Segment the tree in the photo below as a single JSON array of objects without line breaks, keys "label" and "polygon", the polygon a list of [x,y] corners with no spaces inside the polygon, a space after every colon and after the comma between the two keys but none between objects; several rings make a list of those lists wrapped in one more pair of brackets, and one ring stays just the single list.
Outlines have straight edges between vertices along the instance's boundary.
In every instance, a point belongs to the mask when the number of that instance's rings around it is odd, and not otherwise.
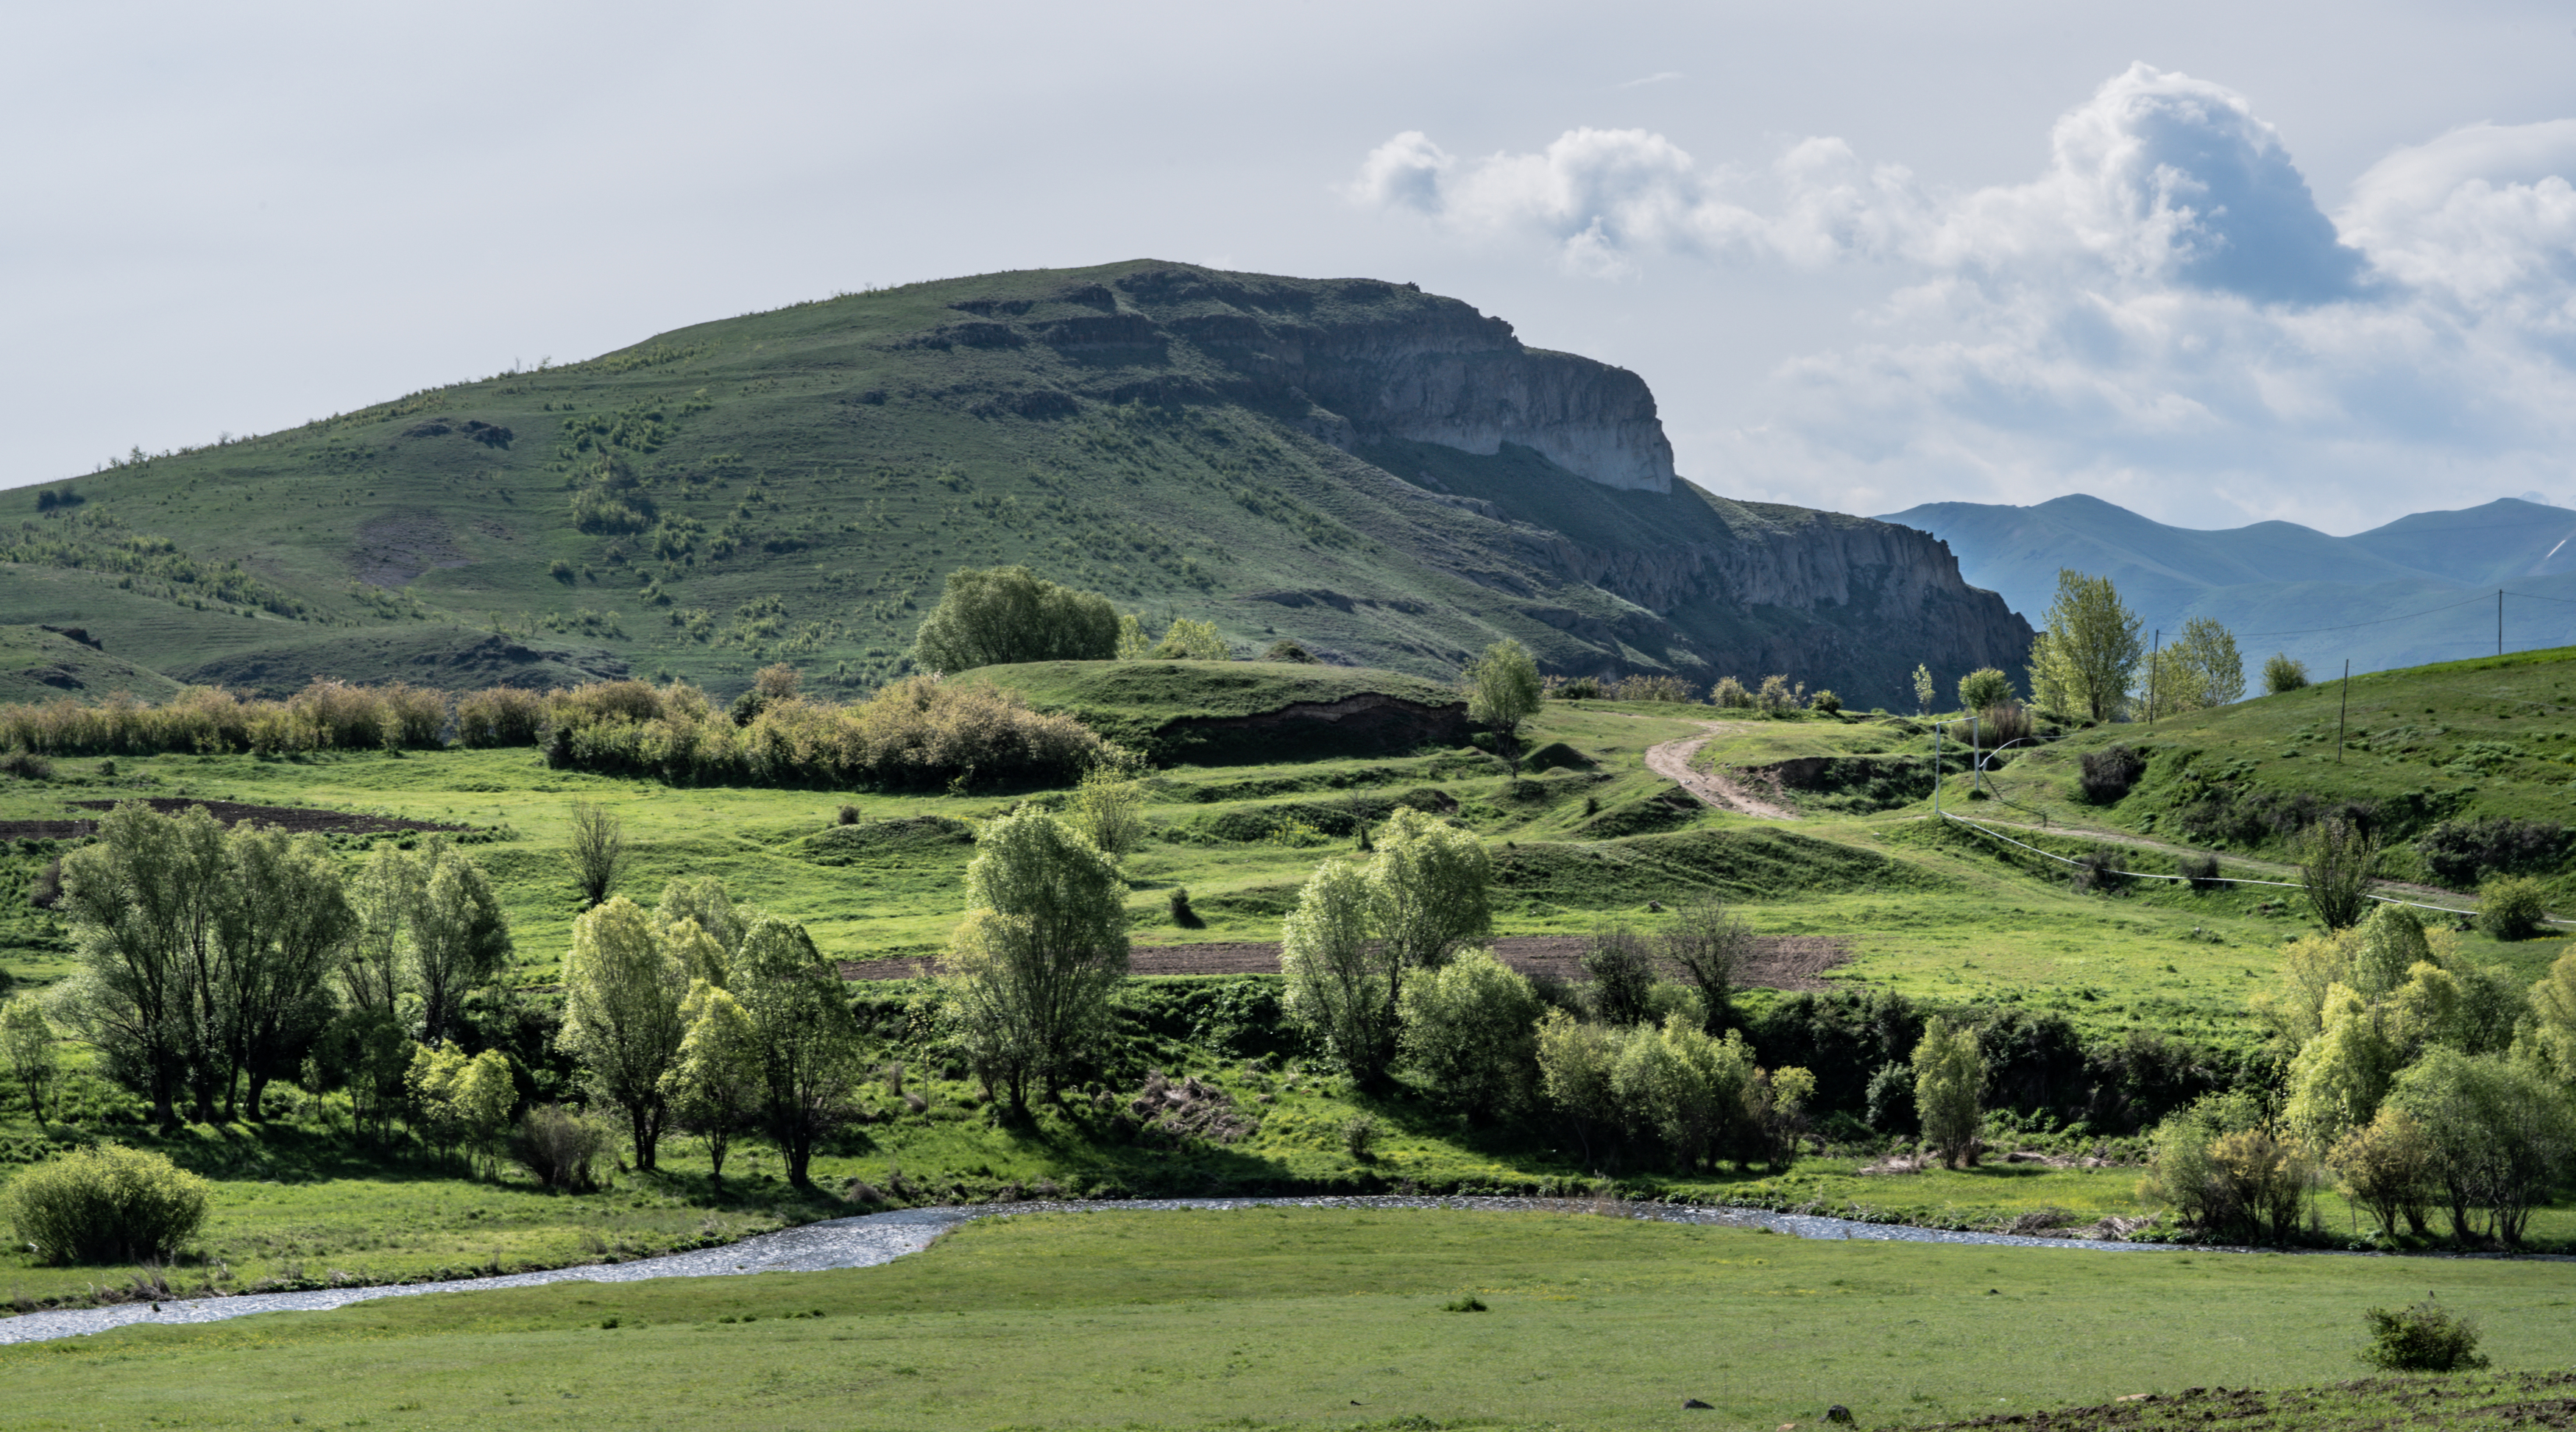
[{"label": "tree", "polygon": [[[2071,569],[2060,569],[2056,596],[2044,619],[2047,639],[2044,647],[2034,646],[2034,668],[2045,662],[2047,684],[2099,721],[2109,720],[2119,712],[2143,656],[2142,621],[2123,604],[2110,578],[2086,576]],[[2036,668],[2033,679],[2035,694],[2044,681]]]},{"label": "tree", "polygon": [[625,861],[627,851],[620,820],[604,807],[590,801],[576,801],[572,807],[570,831],[566,857],[587,910],[600,906],[608,897]]},{"label": "tree", "polygon": [[687,989],[687,974],[642,909],[621,895],[584,913],[575,922],[571,949],[564,963],[565,1020],[560,1040],[581,1062],[594,1093],[626,1112],[638,1169],[651,1172],[667,1112],[667,1077],[677,1062],[685,1031],[678,1009]]},{"label": "tree", "polygon": [[1989,1073],[1975,1028],[1936,1017],[1929,1021],[1911,1059],[1915,1075],[1915,1103],[1925,1142],[1952,1168],[1975,1165],[1982,1151],[1982,1101]]},{"label": "tree", "polygon": [[1625,1038],[1612,1073],[1613,1089],[1631,1127],[1655,1134],[1683,1169],[1693,1168],[1742,1143],[1740,1127],[1746,1116],[1745,1095],[1756,1071],[1753,1054],[1737,1030],[1717,1039],[1692,1026],[1684,1015],[1670,1014],[1659,1031],[1638,1031]]},{"label": "tree", "polygon": [[2496,1056],[2470,1056],[2437,1045],[2399,1076],[2388,1102],[2420,1125],[2430,1146],[2432,1171],[2449,1208],[2454,1236],[2466,1242],[2476,1236],[2469,1210],[2482,1207],[2490,1213],[2492,1234],[2509,1248],[2520,1247],[2532,1207],[2546,1200],[2576,1155],[2576,1128],[2565,1091],[2525,1064]]},{"label": "tree", "polygon": [[951,674],[984,666],[1055,660],[1107,660],[1118,654],[1120,617],[1106,597],[1040,579],[1024,565],[986,569],[959,568],[946,575],[941,601],[924,619],[916,635],[914,659],[925,670]]},{"label": "tree", "polygon": [[1025,809],[984,824],[967,874],[968,916],[953,937],[941,970],[949,1005],[980,1074],[1008,1094],[1014,1117],[1028,1117],[1028,1089],[1033,1081],[1056,1099],[1085,1051],[1108,1026],[1110,997],[1127,972],[1129,946],[1123,884],[1109,860],[1049,812]]},{"label": "tree", "polygon": [[1115,864],[1141,844],[1146,832],[1143,814],[1144,786],[1126,762],[1112,760],[1096,763],[1084,775],[1067,807],[1066,817],[1073,828]]},{"label": "tree", "polygon": [[1647,941],[1624,922],[1612,921],[1595,925],[1581,964],[1589,979],[1589,999],[1594,1016],[1612,1025],[1632,1025],[1648,1021],[1656,972]]},{"label": "tree", "polygon": [[1472,949],[1436,968],[1419,971],[1404,981],[1399,1001],[1403,1053],[1441,1095],[1475,1119],[1491,1119],[1517,1110],[1526,1100],[1536,1050],[1534,1027],[1544,1007],[1527,978],[1501,964],[1488,950]]},{"label": "tree", "polygon": [[1543,684],[1533,659],[1516,640],[1507,639],[1494,644],[1465,668],[1462,679],[1467,697],[1470,718],[1494,731],[1517,772],[1518,725],[1539,710],[1543,701]]},{"label": "tree", "polygon": [[1987,667],[1977,670],[1962,678],[1958,686],[1958,696],[1963,710],[1973,712],[2004,705],[2017,699],[2011,680],[1999,668]]},{"label": "tree", "polygon": [[2417,1237],[2426,1231],[2432,1151],[2421,1126],[2399,1109],[2382,1109],[2369,1125],[2353,1129],[2334,1145],[2328,1161],[2342,1177],[2353,1202],[2373,1214],[2383,1238],[2397,1237],[2401,1217]]},{"label": "tree", "polygon": [[1491,927],[1487,889],[1490,879],[1490,857],[1476,837],[1421,811],[1402,806],[1391,813],[1376,836],[1376,853],[1367,870],[1372,894],[1371,920],[1392,957],[1405,967],[1436,968],[1467,942],[1485,937]]},{"label": "tree", "polygon": [[498,1138],[511,1126],[517,1092],[508,1056],[492,1049],[470,1058],[453,1046],[414,1045],[405,1081],[425,1135],[438,1149],[463,1148],[471,1155],[481,1155],[488,1167]]},{"label": "tree", "polygon": [[[357,916],[347,898],[337,859],[317,835],[290,837],[278,829],[243,824],[225,837],[234,897],[225,902],[226,989],[219,1004],[227,1013],[226,1056],[247,1086],[243,1112],[251,1121],[261,1121],[264,1092],[274,1079],[296,1077],[334,1013],[328,980],[359,930]],[[228,1084],[224,1101],[229,1112],[233,1098]]]},{"label": "tree", "polygon": [[[692,977],[720,986],[725,983],[725,972],[732,956],[740,949],[747,927],[747,915],[733,905],[720,879],[711,875],[691,878],[676,878],[667,882],[655,917],[658,924],[671,927],[694,925],[713,947],[713,954],[696,950],[683,950],[683,958],[689,963]],[[681,930],[673,938],[685,938],[686,932]]]},{"label": "tree", "polygon": [[675,1126],[704,1139],[714,1179],[719,1184],[732,1139],[752,1125],[759,1105],[761,1075],[748,1015],[726,990],[701,979],[693,981],[680,1012],[687,1028],[678,1062],[666,1077],[666,1093]]},{"label": "tree", "polygon": [[421,894],[410,921],[408,975],[422,1002],[423,1038],[441,1044],[449,1037],[466,992],[488,982],[505,967],[513,948],[505,914],[481,869],[442,838],[434,838],[423,852]]},{"label": "tree", "polygon": [[1701,997],[1705,1029],[1712,1034],[1721,1032],[1731,1020],[1731,1001],[1737,973],[1752,957],[1755,941],[1752,931],[1714,897],[1703,897],[1684,904],[1656,941],[1663,957],[1679,968]]},{"label": "tree", "polygon": [[[817,1144],[847,1117],[851,1090],[857,1077],[858,1032],[842,993],[837,966],[818,952],[801,925],[763,917],[746,932],[728,994],[742,1011],[761,1124],[781,1151],[792,1186],[810,1188],[810,1162]],[[1086,1033],[1102,1021],[1086,1014],[1083,1026]]]},{"label": "tree", "polygon": [[2528,1051],[2533,1061],[2552,1072],[2562,1084],[2576,1089],[2576,949],[2569,949],[2554,960],[2544,977],[2530,988],[2529,1003],[2534,1022]]},{"label": "tree", "polygon": [[166,820],[138,801],[119,804],[100,823],[96,841],[64,857],[62,903],[82,969],[71,1006],[82,1033],[129,1076],[152,1105],[156,1122],[166,1129],[177,1126],[177,1100],[201,1061],[207,982],[216,962],[222,856],[221,832],[201,805]]},{"label": "tree", "polygon": [[1281,966],[1286,985],[1285,1010],[1292,1022],[1320,1041],[1360,1087],[1381,1086],[1397,1052],[1400,1027],[1398,1006],[1404,968],[1401,956],[1372,932],[1374,893],[1366,871],[1347,861],[1326,861],[1308,880],[1283,924]]},{"label": "tree", "polygon": [[40,1127],[46,1122],[46,1109],[60,1070],[53,1029],[34,996],[23,996],[0,1005],[0,1056],[6,1059],[11,1075],[25,1088],[32,1116]]},{"label": "tree", "polygon": [[2232,633],[2214,618],[2196,617],[2188,619],[2178,640],[2167,649],[2176,653],[2176,673],[2188,680],[2198,706],[2228,705],[2242,699],[2245,685],[2243,662]]},{"label": "tree", "polygon": [[1913,675],[1912,688],[1917,701],[1919,715],[1928,714],[1931,705],[1937,694],[1937,684],[1927,665],[1919,664]]},{"label": "tree", "polygon": [[1545,1100],[1563,1115],[1590,1162],[1596,1141],[1617,1129],[1621,1114],[1614,1075],[1624,1043],[1631,1038],[1655,1038],[1653,1031],[1626,1032],[1577,1019],[1564,1009],[1551,1009],[1534,1029],[1538,1075]]},{"label": "tree", "polygon": [[2372,907],[2369,891],[2379,852],[2378,836],[2359,820],[2339,815],[2326,817],[2308,830],[2297,844],[2301,886],[2316,917],[2329,931],[2358,925]]},{"label": "tree", "polygon": [[2310,684],[2310,679],[2304,664],[2281,653],[2277,652],[2265,662],[2262,675],[2266,695],[2278,695],[2303,688]]},{"label": "tree", "polygon": [[1152,659],[1216,661],[1231,660],[1232,648],[1213,623],[1176,617],[1160,640],[1148,654]]},{"label": "tree", "polygon": [[405,970],[411,938],[411,923],[422,899],[424,874],[419,861],[409,852],[389,845],[376,847],[359,876],[351,897],[358,928],[340,970],[346,997],[353,1008],[394,1013],[406,981]]}]

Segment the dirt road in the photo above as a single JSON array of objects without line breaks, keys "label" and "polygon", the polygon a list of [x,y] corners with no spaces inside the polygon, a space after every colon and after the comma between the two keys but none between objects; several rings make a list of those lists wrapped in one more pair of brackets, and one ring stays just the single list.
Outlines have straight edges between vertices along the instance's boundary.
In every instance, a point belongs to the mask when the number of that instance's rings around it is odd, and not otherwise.
[{"label": "dirt road", "polygon": [[1691,759],[1710,740],[1720,735],[1739,734],[1758,729],[1758,723],[1721,721],[1698,722],[1709,734],[1652,746],[1644,755],[1647,769],[1674,782],[1711,807],[1765,819],[1798,820],[1797,812],[1754,793],[1745,783],[1735,779],[1724,769],[1704,772],[1693,769]]}]

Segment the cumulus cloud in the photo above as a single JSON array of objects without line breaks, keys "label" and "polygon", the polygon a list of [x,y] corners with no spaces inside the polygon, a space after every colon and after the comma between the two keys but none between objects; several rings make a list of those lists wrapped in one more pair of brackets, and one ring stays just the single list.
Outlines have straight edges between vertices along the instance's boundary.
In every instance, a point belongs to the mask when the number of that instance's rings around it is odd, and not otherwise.
[{"label": "cumulus cloud", "polygon": [[2047,165],[2028,182],[1938,193],[1899,165],[1867,162],[1839,138],[1805,138],[1758,167],[1703,163],[1663,135],[1639,130],[1572,130],[1539,152],[1460,159],[1419,133],[1399,136],[1370,155],[1351,194],[1363,204],[1408,211],[1466,241],[1541,244],[1572,272],[1621,275],[1677,260],[1812,270],[1867,263],[1889,274],[1889,289],[1868,315],[1879,340],[1785,362],[1736,428],[1715,441],[1724,470],[1693,474],[1726,490],[1884,511],[1935,496],[2023,502],[2083,489],[2195,526],[2274,516],[2343,527],[2529,488],[2563,489],[2576,420],[2576,140],[2576,122],[2470,126],[2383,158],[2329,215],[2278,134],[2243,96],[2210,82],[2137,64],[2056,121]]}]

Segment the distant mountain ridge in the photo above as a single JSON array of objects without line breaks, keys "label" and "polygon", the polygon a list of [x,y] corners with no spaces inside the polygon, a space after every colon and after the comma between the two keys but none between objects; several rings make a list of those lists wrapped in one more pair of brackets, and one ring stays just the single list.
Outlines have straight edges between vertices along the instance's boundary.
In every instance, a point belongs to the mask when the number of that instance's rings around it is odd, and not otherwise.
[{"label": "distant mountain ridge", "polygon": [[1931,502],[1880,519],[1925,531],[1948,543],[1969,583],[1995,590],[2035,625],[2044,617],[2061,567],[2110,577],[2147,625],[2172,633],[2190,617],[2215,617],[2237,632],[2249,665],[2283,650],[2323,677],[2350,659],[2356,672],[2465,658],[2497,647],[2495,592],[2504,589],[2504,645],[2509,650],[2576,643],[2576,511],[2509,497],[2465,510],[2420,512],[2346,538],[2280,520],[2215,531],[2171,527],[2089,495],[2071,495],[2029,506]]}]

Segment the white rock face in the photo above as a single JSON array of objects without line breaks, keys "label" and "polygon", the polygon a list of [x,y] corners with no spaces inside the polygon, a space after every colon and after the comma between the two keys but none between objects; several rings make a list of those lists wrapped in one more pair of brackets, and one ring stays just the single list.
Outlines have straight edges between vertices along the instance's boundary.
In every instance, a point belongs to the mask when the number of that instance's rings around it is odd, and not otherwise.
[{"label": "white rock face", "polygon": [[1434,443],[1478,455],[1493,455],[1507,441],[1531,448],[1576,475],[1611,488],[1669,492],[1675,477],[1671,447],[1662,430],[1651,392],[1637,374],[1574,355],[1527,349],[1506,338],[1507,345],[1467,353],[1443,346],[1387,355],[1376,390],[1362,412],[1344,414],[1370,435]]}]

